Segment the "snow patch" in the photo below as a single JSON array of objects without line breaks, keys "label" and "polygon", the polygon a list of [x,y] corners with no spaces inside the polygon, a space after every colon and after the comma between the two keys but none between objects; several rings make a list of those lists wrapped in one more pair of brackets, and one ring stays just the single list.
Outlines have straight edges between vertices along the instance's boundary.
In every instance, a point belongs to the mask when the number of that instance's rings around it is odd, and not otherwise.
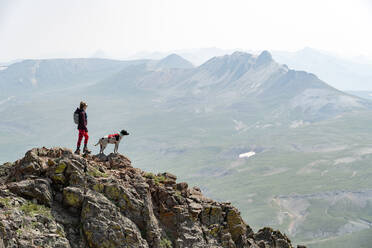
[{"label": "snow patch", "polygon": [[254,156],[256,153],[252,151],[251,152],[245,153],[240,154],[239,157],[240,158],[248,158]]},{"label": "snow patch", "polygon": [[294,122],[293,120],[290,126],[290,128],[298,128],[304,126],[306,126],[310,124],[309,122],[305,122],[302,120],[295,120]]}]

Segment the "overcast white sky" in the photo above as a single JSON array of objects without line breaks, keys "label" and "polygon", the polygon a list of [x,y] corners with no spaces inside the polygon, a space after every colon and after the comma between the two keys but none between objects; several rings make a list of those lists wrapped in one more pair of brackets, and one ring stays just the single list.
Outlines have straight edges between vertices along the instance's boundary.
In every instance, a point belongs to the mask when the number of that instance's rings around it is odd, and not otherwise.
[{"label": "overcast white sky", "polygon": [[247,50],[280,50],[295,51],[307,46],[332,52],[345,56],[367,56],[372,58],[372,0],[236,0],[99,0],[0,0],[0,61],[7,61],[22,58],[89,57],[98,50],[103,50],[106,54],[116,57],[123,57],[142,51],[165,51],[192,48],[215,47],[226,49],[240,48]]}]

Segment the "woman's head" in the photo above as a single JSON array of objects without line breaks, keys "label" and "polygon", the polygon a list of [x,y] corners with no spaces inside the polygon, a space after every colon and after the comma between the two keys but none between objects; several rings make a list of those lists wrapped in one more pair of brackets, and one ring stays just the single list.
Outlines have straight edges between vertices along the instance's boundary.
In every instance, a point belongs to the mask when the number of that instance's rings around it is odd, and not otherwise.
[{"label": "woman's head", "polygon": [[80,104],[80,109],[82,109],[86,110],[87,106],[88,106],[85,102],[81,101]]}]

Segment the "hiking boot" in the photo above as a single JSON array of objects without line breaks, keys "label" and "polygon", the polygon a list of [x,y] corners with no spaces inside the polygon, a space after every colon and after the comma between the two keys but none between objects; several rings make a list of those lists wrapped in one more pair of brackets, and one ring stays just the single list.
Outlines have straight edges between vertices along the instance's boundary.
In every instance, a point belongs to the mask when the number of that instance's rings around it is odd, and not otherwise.
[{"label": "hiking boot", "polygon": [[84,146],[83,153],[85,154],[89,154],[92,152],[86,147],[88,146]]},{"label": "hiking boot", "polygon": [[74,153],[78,155],[80,155],[80,149],[78,147]]}]

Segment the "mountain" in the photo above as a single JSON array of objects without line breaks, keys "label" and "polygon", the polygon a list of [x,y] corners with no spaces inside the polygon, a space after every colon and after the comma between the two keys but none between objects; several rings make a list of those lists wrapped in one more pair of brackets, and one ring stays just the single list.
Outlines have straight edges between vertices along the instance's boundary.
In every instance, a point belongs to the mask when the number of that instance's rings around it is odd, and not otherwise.
[{"label": "mountain", "polygon": [[321,79],[337,89],[343,90],[354,91],[358,90],[371,91],[372,89],[372,64],[364,62],[363,60],[359,61],[354,61],[338,57],[329,53],[310,48],[305,48],[296,52],[288,52],[272,51],[273,55],[276,60],[281,63],[286,64],[291,68],[298,70],[303,70],[314,73]]},{"label": "mountain", "polygon": [[13,95],[34,92],[39,92],[43,90],[53,90],[62,89],[70,87],[81,87],[82,85],[89,84],[99,81],[120,70],[131,64],[142,63],[144,61],[119,61],[103,59],[95,59],[59,59],[37,60],[25,60],[10,65],[5,69],[0,71],[0,87],[1,95],[7,94],[8,96]]},{"label": "mountain", "polygon": [[220,203],[203,196],[199,188],[189,188],[186,182],[177,183],[175,174],[165,173],[155,175],[132,167],[129,158],[119,154],[102,155],[81,157],[73,154],[71,150],[63,148],[34,148],[26,153],[23,158],[13,163],[7,163],[0,167],[0,234],[0,247],[8,248],[16,246],[21,248],[33,246],[74,248],[135,247],[152,247],[157,248],[186,247],[232,247],[241,248],[246,247],[289,248],[293,247],[287,236],[268,228],[263,228],[256,233],[243,221],[238,210],[228,202]]},{"label": "mountain", "polygon": [[221,56],[232,53],[236,51],[242,49],[222,49],[214,47],[208,47],[210,48],[188,49],[184,49],[176,50],[168,52],[139,52],[131,56],[126,58],[126,60],[132,60],[145,59],[158,60],[163,58],[171,54],[177,54],[189,61],[193,64],[198,66],[210,59],[217,56]]},{"label": "mountain", "polygon": [[[125,68],[120,72],[91,87],[87,90],[100,92],[104,89],[114,91],[120,88],[123,92],[127,89],[150,90],[156,93],[169,96],[163,104],[173,104],[175,99],[185,99],[180,102],[180,107],[186,107],[195,108],[192,105],[208,102],[209,108],[223,108],[245,113],[248,107],[257,111],[265,109],[265,112],[280,116],[288,116],[292,119],[300,119],[311,121],[324,119],[350,111],[371,109],[371,105],[368,101],[349,95],[335,89],[319,79],[313,74],[302,71],[291,70],[287,66],[279,64],[273,60],[269,52],[265,51],[257,56],[242,52],[236,52],[232,54],[213,58],[198,67],[185,69],[175,68],[168,70],[153,70],[143,65],[137,65]],[[169,57],[159,62],[168,61]]]},{"label": "mountain", "polygon": [[80,88],[87,85],[99,82],[119,72],[128,66],[141,65],[145,65],[150,70],[160,70],[176,68],[193,68],[192,64],[176,54],[172,54],[160,60],[140,60],[124,61],[94,58],[84,59],[60,59],[38,60],[26,60],[12,64],[7,67],[0,67],[0,96],[7,97],[20,94],[39,93],[43,91],[58,90],[62,90],[71,87]]},{"label": "mountain", "polygon": [[[281,64],[285,64],[292,69],[305,71],[316,74],[321,80],[326,82],[333,87],[340,90],[347,91],[359,90],[360,91],[371,91],[372,74],[371,72],[372,65],[371,61],[363,57],[360,57],[352,59],[340,57],[327,52],[307,47],[296,52],[278,51],[272,50],[270,51],[277,62]],[[236,51],[240,51],[243,49],[228,49],[230,50],[215,48],[202,48],[200,49],[176,50],[177,51],[158,53],[139,53],[129,58],[132,59],[160,59],[172,53],[178,54],[189,61],[198,66],[210,59],[217,56],[222,56],[226,54],[231,54]]]},{"label": "mountain", "polygon": [[204,63],[210,59],[214,57],[221,56],[223,56],[227,54],[231,54],[236,51],[240,51],[243,49],[222,49],[214,47],[208,47],[210,48],[191,49],[187,49],[175,51],[175,53],[179,54],[183,57],[190,61],[194,64],[196,65],[200,65]]},{"label": "mountain", "polygon": [[180,56],[176,54],[171,54],[158,61],[153,61],[155,62],[153,66],[156,69],[160,69],[179,68],[184,68],[182,69],[192,68],[194,67],[191,63]]}]

